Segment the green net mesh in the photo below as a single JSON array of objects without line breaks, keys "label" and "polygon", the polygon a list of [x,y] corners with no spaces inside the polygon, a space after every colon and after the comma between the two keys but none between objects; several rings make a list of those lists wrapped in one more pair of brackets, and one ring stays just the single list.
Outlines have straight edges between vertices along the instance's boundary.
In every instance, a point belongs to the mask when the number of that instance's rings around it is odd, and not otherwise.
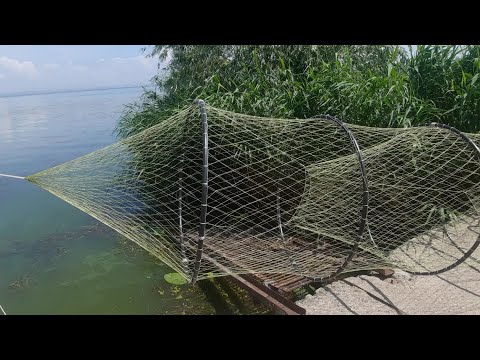
[{"label": "green net mesh", "polygon": [[[475,229],[479,227],[480,173],[478,149],[451,129],[434,127],[419,127],[386,132],[380,135],[383,142],[378,142],[361,133],[367,129],[352,126],[352,131],[368,146],[368,142],[378,144],[363,149],[369,189],[369,207],[364,238],[359,244],[357,259],[350,264],[349,269],[370,269],[385,266],[400,268],[411,272],[430,274],[446,271],[469,256],[478,244],[478,235]],[[351,243],[347,224],[350,220],[337,215],[336,224],[344,224],[345,229],[325,231],[330,228],[324,221],[330,218],[329,212],[344,213],[340,208],[345,206],[336,192],[350,192],[352,181],[356,174],[354,169],[358,161],[354,156],[338,158],[331,162],[320,162],[307,167],[308,187],[305,197],[292,221],[299,226],[324,236]],[[387,141],[384,136],[389,132],[393,135]],[[339,167],[344,173],[338,172]]]},{"label": "green net mesh", "polygon": [[[347,125],[328,115],[310,119],[281,119],[253,117],[221,110],[207,105],[208,137],[197,105],[192,105],[159,124],[105,148],[26,178],[108,225],[166,263],[190,281],[235,273],[271,273],[304,275],[321,281],[342,272],[392,266],[419,273],[435,273],[452,267],[469,256],[479,241],[480,177],[479,136],[471,134],[467,137],[448,128],[426,126],[406,129],[384,129]],[[206,211],[206,223],[202,224],[202,211]],[[209,151],[204,151],[204,140]]]}]

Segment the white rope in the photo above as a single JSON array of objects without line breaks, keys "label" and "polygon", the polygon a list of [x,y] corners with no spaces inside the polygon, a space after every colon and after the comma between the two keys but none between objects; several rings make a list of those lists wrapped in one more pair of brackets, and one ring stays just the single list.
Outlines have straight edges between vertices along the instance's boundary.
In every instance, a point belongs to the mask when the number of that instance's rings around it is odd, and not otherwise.
[{"label": "white rope", "polygon": [[2,306],[0,304],[0,308],[3,314],[3,315],[7,315]]},{"label": "white rope", "polygon": [[4,174],[0,174],[0,176],[5,177],[16,178],[21,179],[25,179],[25,177],[10,175]]}]

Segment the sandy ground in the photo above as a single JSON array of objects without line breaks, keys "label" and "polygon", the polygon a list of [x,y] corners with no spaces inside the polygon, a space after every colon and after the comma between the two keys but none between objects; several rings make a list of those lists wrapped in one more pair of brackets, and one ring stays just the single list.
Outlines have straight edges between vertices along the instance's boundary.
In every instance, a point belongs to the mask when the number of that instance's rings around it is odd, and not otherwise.
[{"label": "sandy ground", "polygon": [[[480,314],[480,246],[465,262],[451,270],[438,275],[413,276],[401,270],[396,269],[392,277],[385,279],[372,275],[364,275],[342,279],[322,288],[317,289],[315,295],[308,295],[296,303],[306,309],[308,314],[392,314]],[[433,236],[428,244],[417,240],[416,243],[429,251],[419,251],[418,246],[392,253],[395,257],[399,259],[398,263],[406,264],[421,261],[419,263],[443,265],[439,268],[452,263],[452,259],[460,258],[462,254],[458,249],[464,252],[471,247],[480,235],[480,217],[474,217],[455,227],[455,231],[451,231],[453,238],[447,238],[443,236]],[[425,254],[419,257],[419,253]]]},{"label": "sandy ground", "polygon": [[306,309],[308,314],[316,315],[343,314],[347,315],[356,314],[386,314],[390,315],[423,314],[480,314],[480,270],[474,266],[464,266],[448,273],[432,276],[412,276],[398,269],[391,278],[383,280],[376,276],[367,276],[351,277],[333,283],[317,290],[315,295],[309,295],[296,303]]}]

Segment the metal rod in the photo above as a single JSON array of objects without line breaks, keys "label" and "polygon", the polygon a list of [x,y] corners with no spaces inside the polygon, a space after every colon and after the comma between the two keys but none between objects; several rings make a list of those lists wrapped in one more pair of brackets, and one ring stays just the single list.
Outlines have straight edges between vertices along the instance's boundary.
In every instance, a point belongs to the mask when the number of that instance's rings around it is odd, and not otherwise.
[{"label": "metal rod", "polygon": [[202,124],[202,138],[203,150],[202,173],[202,185],[201,206],[199,230],[199,237],[197,246],[197,250],[193,274],[191,284],[195,283],[197,279],[200,268],[203,252],[203,245],[205,237],[206,226],[207,208],[208,186],[208,128],[207,115],[204,100],[199,99],[194,102],[199,104]]},{"label": "metal rod", "polygon": [[178,203],[179,229],[179,234],[181,250],[182,264],[186,273],[188,273],[188,259],[186,255],[185,242],[183,228],[183,198],[184,190],[183,192],[184,180],[185,152],[185,128],[187,124],[184,122],[182,129],[182,134],[183,148],[182,152],[180,156],[179,165],[179,172]]},{"label": "metal rod", "polygon": [[287,256],[294,271],[298,271],[297,263],[296,263],[287,247],[287,241],[284,235],[284,234],[281,217],[280,198],[279,192],[279,188],[277,186],[277,197],[276,195],[277,211],[278,225],[280,233],[283,249]]}]

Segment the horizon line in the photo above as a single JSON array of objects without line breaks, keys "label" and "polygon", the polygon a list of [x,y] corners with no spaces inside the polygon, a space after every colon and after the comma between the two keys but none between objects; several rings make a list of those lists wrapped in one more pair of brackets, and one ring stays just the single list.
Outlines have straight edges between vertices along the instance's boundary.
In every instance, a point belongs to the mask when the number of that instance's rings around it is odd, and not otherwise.
[{"label": "horizon line", "polygon": [[9,93],[0,94],[0,98],[15,97],[24,96],[39,95],[54,94],[59,93],[80,92],[87,91],[104,90],[108,90],[128,88],[138,88],[152,86],[150,85],[126,85],[124,86],[119,86],[101,87],[89,88],[69,89],[47,90],[29,91]]}]

